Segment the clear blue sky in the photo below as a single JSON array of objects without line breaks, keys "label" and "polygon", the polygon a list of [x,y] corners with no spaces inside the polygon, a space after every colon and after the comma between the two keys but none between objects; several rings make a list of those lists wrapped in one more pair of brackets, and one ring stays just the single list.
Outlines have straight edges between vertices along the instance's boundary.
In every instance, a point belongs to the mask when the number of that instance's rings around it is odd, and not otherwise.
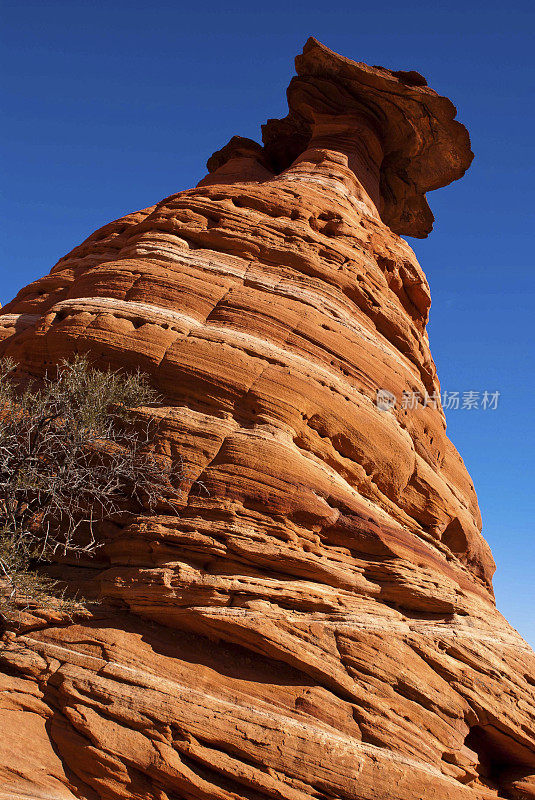
[{"label": "clear blue sky", "polygon": [[474,478],[484,519],[484,532],[498,563],[495,586],[499,607],[520,632],[535,645],[535,542],[532,532],[534,481],[533,235],[534,17],[532,2],[378,2],[298,0],[266,3],[236,2],[92,2],[79,0],[3,3],[2,25],[3,125],[3,254],[0,299],[4,304],[25,284],[48,271],[57,259],[102,224],[195,184],[203,174],[206,159],[235,133],[258,139],[262,121],[286,113],[284,90],[293,72],[293,58],[310,34],[347,56],[373,64],[422,71],[432,87],[452,98],[471,134],[476,160],[463,180],[428,196],[438,221],[428,241],[410,240],[430,280],[433,302],[429,333],[444,390],[500,390],[498,410],[451,411],[448,415],[449,432]]}]

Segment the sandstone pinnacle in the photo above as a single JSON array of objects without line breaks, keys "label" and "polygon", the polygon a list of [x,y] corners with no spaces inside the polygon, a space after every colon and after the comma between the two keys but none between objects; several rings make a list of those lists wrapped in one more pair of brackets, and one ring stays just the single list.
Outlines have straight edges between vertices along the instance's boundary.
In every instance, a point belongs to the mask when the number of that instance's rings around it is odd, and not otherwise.
[{"label": "sandstone pinnacle", "polygon": [[[427,236],[434,222],[425,194],[462,176],[472,161],[469,139],[450,101],[434,92],[418,72],[389,70],[348,60],[311,38],[298,58],[288,93],[289,114],[263,125],[262,144],[237,136],[208,160],[208,174],[197,186],[102,227],[0,310],[0,352],[14,358],[28,377],[41,375],[62,359],[86,352],[95,366],[143,370],[160,393],[161,445],[184,460],[183,500],[177,515],[138,516],[123,527],[111,523],[100,532],[105,544],[92,561],[57,565],[57,574],[87,597],[100,597],[97,610],[71,622],[39,609],[23,612],[19,629],[5,635],[0,656],[0,798],[109,800],[527,800],[535,797],[535,656],[495,607],[492,590],[494,563],[484,536],[474,487],[461,457],[447,437],[439,384],[426,333],[430,297],[428,283],[410,246],[400,235]],[[396,400],[382,409],[376,401],[379,391]],[[401,400],[408,395],[422,399],[411,408]]]}]

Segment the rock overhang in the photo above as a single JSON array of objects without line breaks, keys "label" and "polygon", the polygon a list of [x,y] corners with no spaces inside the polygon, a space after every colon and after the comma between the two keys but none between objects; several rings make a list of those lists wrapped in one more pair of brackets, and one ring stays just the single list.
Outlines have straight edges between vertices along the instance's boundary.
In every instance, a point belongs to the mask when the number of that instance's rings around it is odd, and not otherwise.
[{"label": "rock overhang", "polygon": [[[365,120],[381,143],[379,214],[384,221],[396,234],[424,238],[432,231],[434,218],[426,198],[426,193],[447,185],[463,176],[473,159],[468,131],[456,118],[456,109],[452,102],[429,87],[424,77],[415,71],[392,70],[377,66],[370,66],[339,55],[311,36],[295,60],[297,75],[293,77],[287,91],[289,113],[284,119],[269,119],[262,127],[263,148],[253,141],[236,137],[209,160],[208,168],[211,172],[227,160],[243,154],[245,143],[248,154],[277,175],[288,168],[306,149],[312,137],[315,117],[319,114],[337,118]],[[355,129],[355,138],[361,134],[358,125]]]}]

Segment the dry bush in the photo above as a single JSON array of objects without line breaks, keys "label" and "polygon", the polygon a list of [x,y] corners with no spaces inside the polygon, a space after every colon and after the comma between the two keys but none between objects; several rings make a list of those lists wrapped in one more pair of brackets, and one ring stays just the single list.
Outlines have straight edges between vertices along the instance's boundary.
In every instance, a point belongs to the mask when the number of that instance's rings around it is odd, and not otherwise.
[{"label": "dry bush", "polygon": [[[150,513],[163,505],[173,509],[181,474],[181,466],[156,450],[157,420],[145,409],[158,399],[143,375],[98,370],[91,367],[85,357],[76,357],[72,362],[62,361],[53,377],[47,376],[37,385],[21,390],[15,379],[15,364],[7,359],[0,360],[0,582],[0,615],[5,618],[22,604],[40,605],[57,596],[57,584],[40,572],[42,565],[66,556],[89,554],[98,546],[99,523],[129,513]],[[135,412],[142,407],[145,414]]]}]

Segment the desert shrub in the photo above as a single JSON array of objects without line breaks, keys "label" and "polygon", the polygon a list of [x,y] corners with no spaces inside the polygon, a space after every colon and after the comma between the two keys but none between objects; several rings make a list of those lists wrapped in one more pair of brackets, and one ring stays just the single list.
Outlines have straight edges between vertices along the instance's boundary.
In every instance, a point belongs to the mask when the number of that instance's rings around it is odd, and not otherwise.
[{"label": "desert shrub", "polygon": [[181,475],[181,465],[157,451],[157,421],[147,408],[158,400],[144,375],[98,370],[90,366],[85,357],[76,357],[72,362],[63,361],[52,374],[22,390],[16,379],[16,365],[8,359],[0,359],[0,583],[0,614],[5,616],[25,603],[33,605],[44,603],[58,594],[57,584],[42,573],[42,565],[62,558],[91,554],[99,545],[99,527],[104,520],[116,519],[128,513],[150,513],[161,507],[173,508]]}]

